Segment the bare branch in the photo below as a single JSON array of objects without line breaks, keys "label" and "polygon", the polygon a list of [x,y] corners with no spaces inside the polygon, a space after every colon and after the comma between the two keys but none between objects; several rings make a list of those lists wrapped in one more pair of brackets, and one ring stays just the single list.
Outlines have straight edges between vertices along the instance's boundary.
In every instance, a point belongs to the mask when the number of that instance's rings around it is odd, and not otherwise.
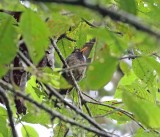
[{"label": "bare branch", "polygon": [[10,107],[9,101],[5,94],[5,90],[1,87],[0,88],[0,95],[2,98],[5,104],[7,109],[8,117],[10,124],[12,132],[13,137],[18,137],[17,134],[14,123],[12,111]]}]

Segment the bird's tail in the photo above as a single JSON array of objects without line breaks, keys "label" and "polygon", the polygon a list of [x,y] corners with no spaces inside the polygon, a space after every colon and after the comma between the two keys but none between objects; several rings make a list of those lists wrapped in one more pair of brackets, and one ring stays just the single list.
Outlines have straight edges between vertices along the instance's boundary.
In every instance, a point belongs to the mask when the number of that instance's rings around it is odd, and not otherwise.
[{"label": "bird's tail", "polygon": [[92,49],[94,44],[95,44],[96,40],[95,38],[94,38],[89,41],[90,42],[85,43],[82,49],[86,48],[87,46],[87,48],[83,53],[83,55],[87,58],[88,58]]}]

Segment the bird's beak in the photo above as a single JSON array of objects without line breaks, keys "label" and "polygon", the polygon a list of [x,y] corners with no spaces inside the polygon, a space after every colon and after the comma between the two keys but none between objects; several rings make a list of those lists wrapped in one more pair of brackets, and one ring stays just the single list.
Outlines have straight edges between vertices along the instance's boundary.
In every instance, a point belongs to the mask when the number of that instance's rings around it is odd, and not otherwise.
[{"label": "bird's beak", "polygon": [[81,50],[82,55],[88,48],[89,47],[85,47],[81,49]]}]

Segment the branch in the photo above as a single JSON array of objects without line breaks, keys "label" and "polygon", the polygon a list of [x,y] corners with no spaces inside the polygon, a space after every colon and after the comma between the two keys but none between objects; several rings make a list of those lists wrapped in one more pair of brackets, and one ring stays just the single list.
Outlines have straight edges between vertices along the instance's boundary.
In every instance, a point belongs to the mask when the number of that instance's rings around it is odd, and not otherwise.
[{"label": "branch", "polygon": [[119,58],[119,60],[128,59],[133,59],[141,57],[140,55],[127,55],[129,56],[124,56]]},{"label": "branch", "polygon": [[[116,111],[118,111],[122,113],[133,120],[134,121],[143,129],[146,130],[146,129],[143,125],[133,118],[133,114],[124,110],[124,109],[119,108],[106,104],[104,104],[91,97],[85,93],[84,95],[84,91],[82,94],[91,99],[92,100],[94,101],[86,101],[86,103],[89,103],[97,105],[105,106],[112,109]],[[157,132],[156,130],[155,132]]]},{"label": "branch", "polygon": [[[60,59],[64,65],[68,68],[69,68],[68,64],[67,63],[63,57],[62,54],[58,48],[56,44],[56,41],[55,41],[51,39],[50,38],[51,42],[51,43],[55,49]],[[70,74],[75,87],[77,90],[77,91],[81,91],[80,88],[75,79],[72,72],[69,70],[69,74]]]},{"label": "branch", "polygon": [[56,117],[65,122],[75,126],[80,127],[86,130],[97,134],[98,135],[100,135],[106,137],[110,137],[114,135],[117,136],[117,135],[110,133],[105,132],[107,131],[101,131],[94,128],[88,127],[85,126],[80,124],[69,118],[68,118],[57,112],[52,110],[44,105],[37,102],[29,97],[30,96],[25,95],[19,91],[14,89],[12,85],[7,83],[2,80],[0,80],[0,84],[1,84],[8,89],[15,95],[21,97],[29,102],[33,104],[39,108],[43,110],[51,115],[51,117]]},{"label": "branch", "polygon": [[18,51],[18,55],[27,66],[31,66],[35,71],[36,69],[36,67],[31,63],[29,59],[27,59],[25,55],[20,51]]},{"label": "branch", "polygon": [[65,38],[70,41],[72,42],[76,42],[76,40],[69,37],[68,37],[66,33],[64,33],[60,35],[57,40],[58,41],[64,38]]},{"label": "branch", "polygon": [[0,95],[2,98],[5,104],[7,109],[8,117],[10,124],[12,132],[13,137],[18,137],[17,134],[14,123],[12,111],[10,107],[9,101],[5,94],[5,90],[1,87],[0,88]]},{"label": "branch", "polygon": [[85,23],[91,27],[95,28],[99,27],[91,23],[84,18],[81,19],[85,22]]},{"label": "branch", "polygon": [[152,29],[149,25],[147,25],[141,21],[140,20],[139,18],[135,16],[124,11],[119,10],[115,10],[105,7],[103,7],[99,5],[93,5],[86,2],[84,1],[86,0],[80,1],[81,0],[76,1],[62,0],[34,0],[32,1],[41,2],[51,2],[61,4],[66,4],[70,5],[81,6],[89,9],[99,13],[101,15],[105,17],[105,16],[109,16],[110,18],[114,20],[121,21],[121,22],[129,24],[133,26],[137,29],[147,33],[154,36],[154,37],[159,38],[160,38],[160,31],[156,29]]},{"label": "branch", "polygon": [[[79,104],[82,111],[81,105],[82,107],[81,102],[82,98],[83,99],[81,91],[79,86],[76,81],[72,72],[72,71],[69,70],[68,72],[70,75],[72,80],[75,87],[78,92],[79,97],[78,95],[79,99]],[[66,68],[70,68],[69,67],[67,63],[63,57],[62,54],[58,48],[56,44],[56,41],[52,39],[50,39],[51,41],[51,43],[55,49],[59,57],[62,62],[66,67]]]},{"label": "branch", "polygon": [[[66,105],[70,107],[72,109],[78,114],[88,121],[88,122],[94,126],[98,129],[102,131],[105,131],[102,127],[91,118],[87,115],[85,114],[79,109],[65,100],[64,101],[64,97],[58,93],[55,89],[52,88],[48,85],[44,83],[43,83],[49,92],[53,94],[54,95]],[[25,64],[30,66],[30,64],[32,68],[35,69],[35,66],[22,54],[24,53],[20,54],[19,53],[20,58],[24,61]],[[7,86],[1,79],[0,82],[0,83]],[[62,56],[62,60],[65,61],[63,58]],[[56,46],[56,49],[58,49],[58,52],[59,50]],[[61,53],[60,54],[61,56]]]},{"label": "branch", "polygon": [[64,100],[63,96],[62,96],[54,89],[49,86],[50,85],[44,84],[47,89],[48,90],[59,99],[66,105],[70,107],[72,109],[78,114],[80,115],[85,119],[91,124],[100,130],[104,131],[104,129],[91,118],[87,115],[85,114],[79,109],[65,100]]},{"label": "branch", "polygon": [[94,117],[93,116],[91,112],[90,109],[87,104],[85,100],[85,102],[84,105],[90,117]]},{"label": "branch", "polygon": [[58,71],[59,72],[64,71],[62,72],[66,72],[70,70],[70,71],[80,67],[88,66],[90,63],[84,63],[82,64],[74,65],[70,67],[66,68],[64,68]]},{"label": "branch", "polygon": [[109,105],[101,103],[93,102],[89,101],[86,103],[89,103],[99,105],[108,107],[115,110],[116,111],[118,111],[122,113],[137,123],[140,127],[146,131],[148,130],[139,122],[133,118],[133,114],[124,110],[120,108],[119,108]]}]

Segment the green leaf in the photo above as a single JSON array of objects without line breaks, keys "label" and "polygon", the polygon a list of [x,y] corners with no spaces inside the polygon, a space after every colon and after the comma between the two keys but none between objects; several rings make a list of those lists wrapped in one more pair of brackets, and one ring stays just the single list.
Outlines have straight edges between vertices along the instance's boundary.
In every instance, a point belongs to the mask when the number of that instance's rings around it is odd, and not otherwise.
[{"label": "green leaf", "polygon": [[133,137],[159,137],[159,134],[156,133],[152,131],[148,132],[141,128],[140,127]]},{"label": "green leaf", "polygon": [[113,57],[110,55],[106,53],[105,55],[104,53],[102,57],[101,55],[99,59],[98,59],[90,65],[87,72],[87,76],[86,80],[87,86],[91,89],[95,90],[103,87],[107,83],[111,80],[112,77],[114,72],[115,72],[117,66],[118,60],[117,58]]},{"label": "green leaf", "polygon": [[1,106],[0,107],[0,116],[4,118],[5,119],[6,119],[8,115],[7,116],[7,112],[5,108]]},{"label": "green leaf", "polygon": [[5,9],[3,10],[8,11],[9,14],[9,11],[23,11],[26,7],[23,5],[22,4],[19,0],[9,1],[11,0],[4,0],[6,1],[1,1],[0,4],[0,9]]},{"label": "green leaf", "polygon": [[12,26],[14,25],[12,24],[16,22],[13,17],[4,13],[0,13],[0,18],[1,16],[0,23],[0,46],[1,44],[0,53],[0,67],[2,71],[0,73],[0,77],[4,75],[6,73],[7,69],[6,67],[6,69],[2,68],[5,65],[9,64],[13,60],[16,55],[17,49],[17,44],[16,46],[18,38],[16,27]]},{"label": "green leaf", "polygon": [[38,133],[37,132],[33,127],[26,125],[24,127],[23,125],[21,129],[23,137],[39,137]]},{"label": "green leaf", "polygon": [[4,137],[2,133],[0,133],[0,137]]},{"label": "green leaf", "polygon": [[157,39],[156,39],[153,37],[148,36],[150,35],[144,34],[141,32],[134,32],[136,33],[136,37],[132,38],[132,40],[135,45],[133,48],[135,54],[138,55],[142,55],[140,56],[146,55],[150,55],[154,53],[159,53],[160,51],[160,47],[159,47]]},{"label": "green leaf", "polygon": [[7,127],[7,119],[6,119],[2,116],[0,114],[0,123],[1,121],[0,128],[0,134],[4,135],[1,137],[9,137],[9,127]]},{"label": "green leaf", "polygon": [[136,75],[143,81],[149,84],[153,83],[156,75],[154,71],[155,71],[155,66],[159,72],[160,65],[159,64],[159,63],[152,58],[150,57],[140,57],[142,58],[137,58],[132,61],[132,63],[133,69]]},{"label": "green leaf", "polygon": [[34,100],[38,102],[42,102],[42,96],[37,96],[41,94],[39,93],[42,92],[41,90],[37,88],[36,77],[35,76],[31,76],[30,80],[27,82],[26,93],[28,93]]},{"label": "green leaf", "polygon": [[121,79],[118,84],[118,86],[116,90],[116,92],[114,96],[116,98],[120,98],[121,100],[122,96],[122,90],[123,92],[122,87],[126,87],[126,85],[131,85],[137,78],[137,77],[133,71],[129,72],[129,73],[124,75]]},{"label": "green leaf", "polygon": [[137,77],[133,71],[132,69],[130,72],[124,75],[121,79],[118,84],[118,86],[116,90],[116,92],[114,96],[116,98],[122,98],[122,94],[124,90],[128,90],[126,91],[136,94],[134,95],[144,99],[149,101],[151,102],[155,102],[156,98],[157,99],[156,95],[157,91],[157,82],[156,80],[152,81],[152,85],[150,85],[141,80]]},{"label": "green leaf", "polygon": [[139,121],[149,127],[154,128],[160,128],[160,121],[159,117],[160,113],[160,107],[153,103],[146,101],[135,96],[134,95],[134,94],[129,93],[126,91],[124,91],[122,97],[123,101],[127,107],[136,117]]},{"label": "green leaf", "polygon": [[49,124],[50,120],[50,117],[47,113],[40,111],[38,114],[28,113],[22,117],[21,121],[24,121],[28,123],[37,124],[46,125],[44,124]]},{"label": "green leaf", "polygon": [[45,83],[49,84],[56,88],[56,89],[60,89],[63,88],[64,89],[69,88],[72,86],[60,75],[61,74],[53,71],[51,72],[53,73],[43,73],[43,76],[39,78],[39,79]]},{"label": "green leaf", "polygon": [[[1,15],[0,22],[1,23],[6,23],[16,24],[17,23],[15,19],[13,18],[14,17],[6,13],[2,12],[0,12],[0,17]],[[7,25],[9,24],[5,24]]]},{"label": "green leaf", "polygon": [[68,129],[65,123],[59,123],[54,129],[54,137],[63,137],[68,130]]},{"label": "green leaf", "polygon": [[4,76],[8,71],[8,67],[5,66],[7,65],[1,65],[0,63],[0,71],[1,69],[0,74],[0,78]]},{"label": "green leaf", "polygon": [[22,32],[23,37],[29,51],[30,56],[34,63],[36,64],[41,60],[45,53],[45,51],[47,48],[49,44],[49,31],[47,27],[47,26],[38,15],[34,12],[28,9],[22,14],[20,22],[20,28]]},{"label": "green leaf", "polygon": [[124,74],[128,74],[128,76],[131,70],[131,68],[129,64],[122,60],[121,62],[120,60],[120,67],[122,71]]},{"label": "green leaf", "polygon": [[[105,115],[111,111],[113,110],[107,107],[102,105],[89,103],[88,106],[89,107],[91,112],[94,117],[99,116],[105,117]],[[84,110],[86,111],[86,109]],[[87,113],[88,112],[86,112],[86,113]]]},{"label": "green leaf", "polygon": [[[118,111],[114,111],[114,109],[108,107],[108,105],[112,106],[112,104],[111,104],[107,101],[108,102],[103,102],[104,105],[96,104],[89,103],[88,106],[91,112],[94,117],[99,117],[100,119],[101,120],[102,117],[102,119],[105,118],[110,118],[116,120],[117,120],[118,123],[123,123],[130,120],[127,116],[122,113]],[[100,121],[102,122],[104,122],[104,121]],[[119,107],[118,105],[117,108]],[[98,118],[97,119],[98,121]]]},{"label": "green leaf", "polygon": [[117,34],[113,32],[108,30],[105,28],[91,28],[93,29],[88,29],[87,33],[91,35],[92,37],[96,37],[98,39],[96,43],[97,44],[96,49],[97,50],[102,48],[103,46],[104,48],[104,45],[109,48],[110,52],[113,55],[117,57],[120,57],[128,47],[126,41],[127,41],[126,38],[121,37],[117,35],[115,35]]},{"label": "green leaf", "polygon": [[133,14],[136,14],[137,12],[137,4],[135,0],[118,0],[119,4],[120,4],[120,8],[122,8],[124,10]]},{"label": "green leaf", "polygon": [[70,26],[71,26],[72,22],[67,16],[62,16],[62,15],[58,13],[54,13],[53,18],[53,20],[51,20],[47,21],[47,24],[50,32],[50,36],[54,37],[53,36],[58,38],[60,35],[68,31]]},{"label": "green leaf", "polygon": [[82,48],[82,46],[86,43],[87,39],[87,34],[88,36],[87,32],[90,28],[86,23],[82,22],[83,23],[79,23],[79,25],[72,31],[67,33],[70,38],[71,36],[71,38],[76,40],[76,43],[75,43],[78,48]]}]

